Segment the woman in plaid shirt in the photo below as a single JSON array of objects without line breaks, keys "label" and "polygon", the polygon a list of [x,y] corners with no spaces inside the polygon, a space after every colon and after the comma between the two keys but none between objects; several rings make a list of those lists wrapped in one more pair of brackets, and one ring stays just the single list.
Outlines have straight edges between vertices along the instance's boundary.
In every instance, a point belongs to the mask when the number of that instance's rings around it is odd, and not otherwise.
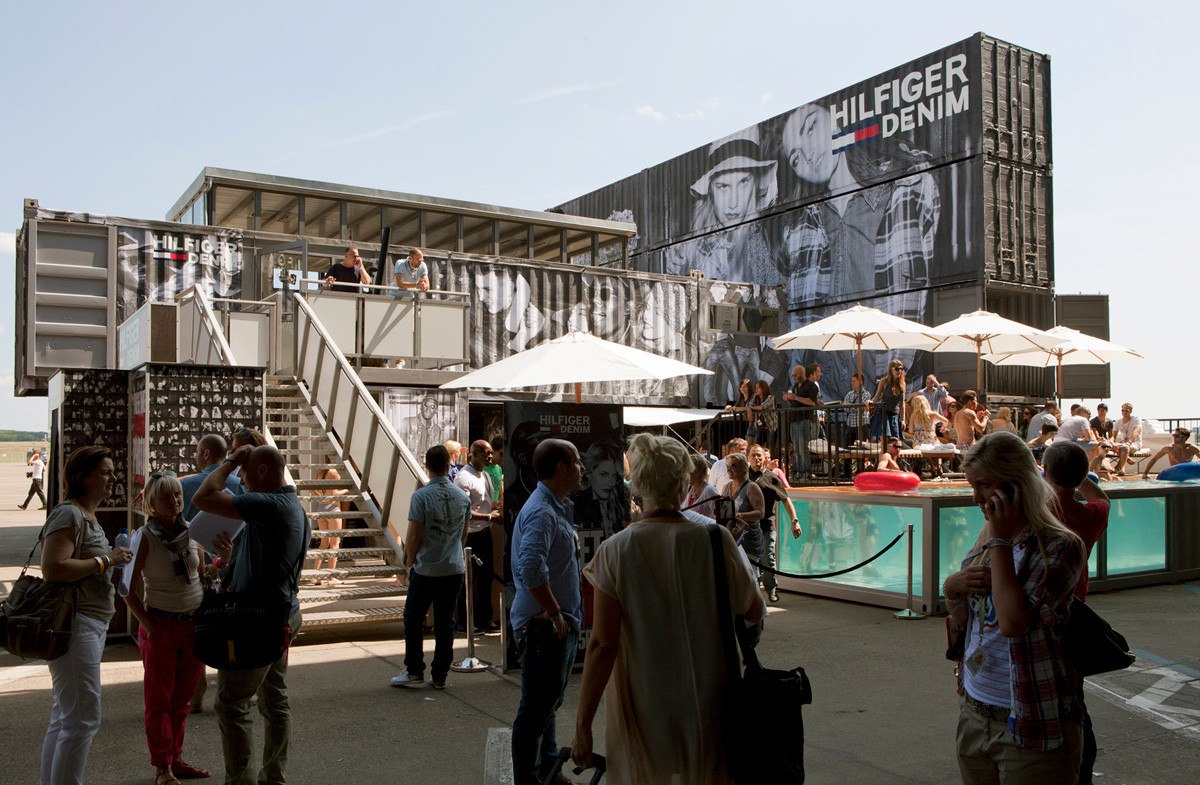
[{"label": "woman in plaid shirt", "polygon": [[1016,434],[1001,432],[980,438],[963,459],[964,472],[987,522],[961,570],[945,579],[944,589],[954,622],[963,632],[963,651],[956,667],[961,704],[956,744],[963,783],[1076,783],[1082,747],[1082,717],[1075,690],[1080,682],[1064,651],[1062,638],[1072,592],[1084,563],[1083,543],[1052,514],[1053,497],[1037,469],[1032,453]]}]

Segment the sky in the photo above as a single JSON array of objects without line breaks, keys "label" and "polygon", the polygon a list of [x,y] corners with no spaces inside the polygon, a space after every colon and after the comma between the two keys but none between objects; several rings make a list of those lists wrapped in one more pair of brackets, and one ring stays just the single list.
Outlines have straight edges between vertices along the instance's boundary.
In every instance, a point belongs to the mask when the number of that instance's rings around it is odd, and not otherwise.
[{"label": "sky", "polygon": [[7,6],[0,38],[0,353],[0,428],[45,428],[46,399],[13,399],[14,242],[27,196],[48,208],[160,219],[205,165],[533,209],[550,207],[981,31],[1051,56],[1056,287],[1059,293],[1108,293],[1111,297],[1111,338],[1148,358],[1113,365],[1112,398],[1133,401],[1138,413],[1154,417],[1195,416],[1188,394],[1200,381],[1186,304],[1196,291],[1197,247],[1184,244],[1182,232],[1198,218],[1194,202],[1200,157],[1185,148],[1197,139],[1200,10],[1188,3],[967,3],[661,2],[370,3],[210,2],[201,3],[119,2],[100,4],[21,3]]}]

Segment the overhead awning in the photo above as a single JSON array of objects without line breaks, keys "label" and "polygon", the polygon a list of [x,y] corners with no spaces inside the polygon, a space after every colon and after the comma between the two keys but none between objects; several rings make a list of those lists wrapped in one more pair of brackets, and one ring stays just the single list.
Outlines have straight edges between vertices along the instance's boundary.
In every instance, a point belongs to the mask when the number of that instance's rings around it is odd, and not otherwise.
[{"label": "overhead awning", "polygon": [[665,407],[648,407],[628,406],[623,409],[624,425],[638,427],[667,426],[683,422],[702,421],[710,420],[720,414],[720,410],[710,409],[689,409]]}]

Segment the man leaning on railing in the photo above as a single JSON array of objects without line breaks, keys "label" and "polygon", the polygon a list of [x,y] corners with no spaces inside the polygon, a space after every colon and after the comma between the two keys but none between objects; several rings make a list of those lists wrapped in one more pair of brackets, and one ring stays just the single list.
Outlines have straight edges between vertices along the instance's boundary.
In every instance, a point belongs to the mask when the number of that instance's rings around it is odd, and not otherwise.
[{"label": "man leaning on railing", "polygon": [[356,290],[360,284],[370,284],[370,277],[363,265],[358,248],[349,248],[345,253],[342,263],[333,263],[325,276],[324,280],[325,286],[337,289],[345,289]]},{"label": "man leaning on railing", "polygon": [[429,290],[430,286],[428,265],[424,262],[423,252],[418,248],[412,248],[406,260],[398,260],[394,267],[394,280],[395,288],[392,293],[392,297],[410,297],[414,296],[411,292],[415,290],[424,292]]}]

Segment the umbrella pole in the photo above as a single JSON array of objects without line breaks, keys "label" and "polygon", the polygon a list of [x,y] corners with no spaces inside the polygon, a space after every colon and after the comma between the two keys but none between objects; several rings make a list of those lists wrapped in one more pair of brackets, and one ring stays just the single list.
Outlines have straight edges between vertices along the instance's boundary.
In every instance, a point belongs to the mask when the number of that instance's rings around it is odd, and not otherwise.
[{"label": "umbrella pole", "polygon": [[1059,408],[1061,412],[1061,407],[1063,395],[1063,377],[1062,354],[1057,354],[1057,359],[1056,390]]},{"label": "umbrella pole", "polygon": [[575,392],[575,404],[581,404],[581,383],[576,382],[574,386]]},{"label": "umbrella pole", "polygon": [[984,394],[982,388],[982,368],[981,349],[982,343],[977,341],[977,377],[976,390],[982,398]]}]

